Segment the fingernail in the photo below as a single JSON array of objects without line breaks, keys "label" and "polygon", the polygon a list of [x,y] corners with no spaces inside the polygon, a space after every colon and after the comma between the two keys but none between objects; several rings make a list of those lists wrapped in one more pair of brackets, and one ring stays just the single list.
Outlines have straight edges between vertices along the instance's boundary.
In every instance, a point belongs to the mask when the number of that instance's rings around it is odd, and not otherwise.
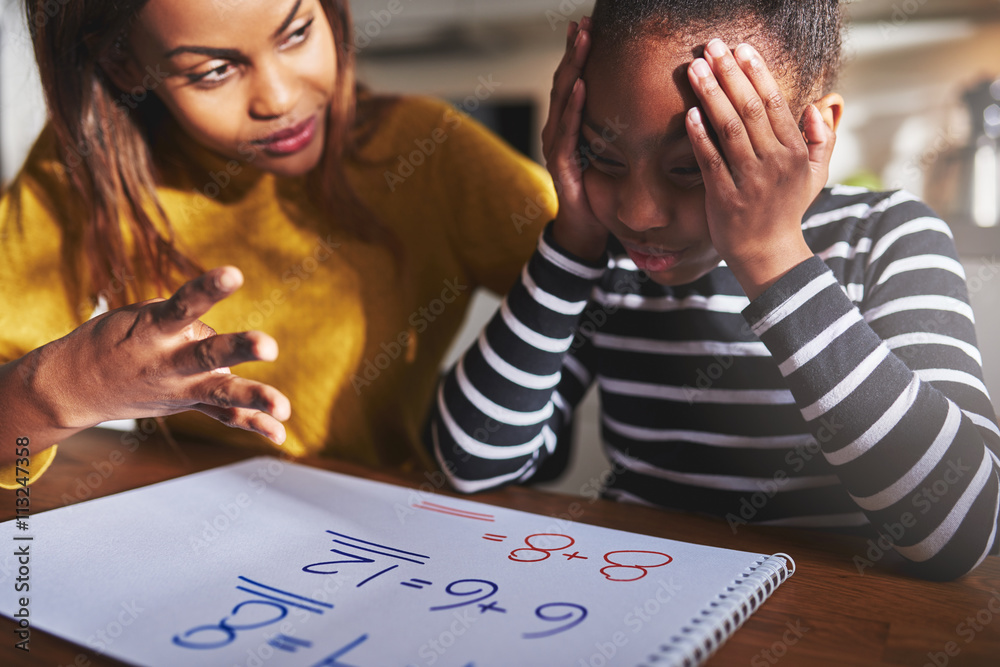
[{"label": "fingernail", "polygon": [[742,44],[737,47],[735,52],[738,58],[753,65],[757,65],[756,52],[749,44]]},{"label": "fingernail", "polygon": [[711,70],[706,61],[700,58],[695,60],[691,63],[691,67],[699,78],[707,78],[711,76]]},{"label": "fingernail", "polygon": [[583,33],[582,31],[578,31],[574,40],[574,47],[577,47],[579,44]]},{"label": "fingernail", "polygon": [[238,283],[232,272],[226,271],[216,277],[216,285],[219,289],[227,291],[234,290]]},{"label": "fingernail", "polygon": [[720,58],[726,55],[728,49],[725,43],[716,38],[709,42],[706,48],[709,54],[716,58]]},{"label": "fingernail", "polygon": [[702,120],[700,111],[698,107],[693,107],[688,111],[688,116],[691,121],[694,125],[702,125]]},{"label": "fingernail", "polygon": [[257,358],[261,361],[269,362],[274,361],[278,358],[278,348],[276,342],[269,338],[265,338],[260,341],[257,346]]}]

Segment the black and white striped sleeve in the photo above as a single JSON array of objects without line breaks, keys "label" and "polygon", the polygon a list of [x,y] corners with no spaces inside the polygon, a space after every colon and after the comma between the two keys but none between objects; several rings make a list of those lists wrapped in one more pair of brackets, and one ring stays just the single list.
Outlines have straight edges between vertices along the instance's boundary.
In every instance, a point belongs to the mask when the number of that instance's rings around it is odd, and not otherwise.
[{"label": "black and white striped sleeve", "polygon": [[897,192],[869,222],[864,236],[847,254],[867,255],[862,284],[841,285],[820,257],[812,257],[785,276],[743,311],[749,324],[771,352],[791,390],[802,415],[848,492],[873,525],[913,566],[917,576],[945,580],[964,575],[995,550],[1000,502],[1000,433],[983,377],[965,279],[948,226],[912,196]]},{"label": "black and white striped sleeve", "polygon": [[581,261],[558,248],[552,240],[550,223],[539,240],[537,250],[522,271],[521,276],[482,333],[440,383],[430,418],[427,444],[452,485],[459,491],[473,492],[528,479],[558,447],[570,446],[558,438],[572,420],[573,410],[586,391],[592,373],[586,367],[588,343],[575,332],[595,282],[604,274],[607,264],[594,265]]}]

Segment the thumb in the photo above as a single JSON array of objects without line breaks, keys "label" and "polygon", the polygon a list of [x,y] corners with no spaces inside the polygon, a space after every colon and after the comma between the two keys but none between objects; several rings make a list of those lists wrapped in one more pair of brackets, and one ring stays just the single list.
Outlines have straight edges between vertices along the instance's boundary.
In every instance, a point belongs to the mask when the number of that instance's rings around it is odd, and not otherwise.
[{"label": "thumb", "polygon": [[817,192],[825,186],[829,175],[829,167],[836,139],[836,135],[824,120],[822,115],[814,105],[810,104],[806,109],[803,127],[803,131],[807,146],[810,167],[813,177],[812,182],[813,188]]}]

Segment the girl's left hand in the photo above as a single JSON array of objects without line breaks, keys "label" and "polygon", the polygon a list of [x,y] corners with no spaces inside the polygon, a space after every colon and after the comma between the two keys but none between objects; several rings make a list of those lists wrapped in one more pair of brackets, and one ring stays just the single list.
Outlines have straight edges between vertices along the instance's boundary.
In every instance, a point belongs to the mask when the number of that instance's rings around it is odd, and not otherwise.
[{"label": "girl's left hand", "polygon": [[[704,109],[691,108],[686,116],[686,127],[705,182],[707,220],[714,247],[738,279],[750,299],[754,299],[795,266],[813,255],[800,231],[803,214],[826,184],[835,136],[814,105],[807,106],[801,131],[783,94],[758,52],[748,45],[739,45],[733,54],[721,40],[714,39],[706,47],[705,59],[695,59],[688,69],[689,80]],[[709,135],[704,116],[717,134],[718,148]]]}]

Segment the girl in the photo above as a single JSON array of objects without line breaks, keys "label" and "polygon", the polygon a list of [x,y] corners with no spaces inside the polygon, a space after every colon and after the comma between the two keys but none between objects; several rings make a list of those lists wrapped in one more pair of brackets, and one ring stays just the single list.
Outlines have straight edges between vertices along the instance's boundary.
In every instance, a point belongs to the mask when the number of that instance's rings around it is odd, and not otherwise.
[{"label": "girl", "polygon": [[[445,352],[476,286],[505,292],[534,245],[534,233],[511,222],[529,198],[552,216],[555,203],[549,175],[444,103],[423,99],[387,99],[357,91],[347,0],[249,0],[221,3],[184,0],[70,0],[51,13],[50,2],[31,0],[25,6],[51,117],[20,174],[0,201],[0,405],[0,451],[7,485],[13,484],[14,442],[30,441],[32,478],[52,460],[56,441],[108,419],[186,414],[169,422],[180,431],[261,445],[264,435],[295,456],[315,452],[380,465],[413,464],[421,450],[415,446]],[[211,419],[255,434],[243,439]],[[190,279],[167,300],[157,298]],[[245,363],[243,377],[228,369]]]},{"label": "girl", "polygon": [[750,521],[781,525],[876,529],[884,534],[921,577],[959,577],[996,549],[999,432],[984,383],[962,271],[947,226],[906,192],[876,193],[841,186],[823,190],[843,100],[830,89],[838,66],[841,23],[836,0],[731,2],[597,0],[593,19],[577,27],[557,74],[544,145],[560,199],[560,210],[497,316],[442,383],[428,438],[435,454],[457,488],[468,492],[530,478],[565,451],[573,408],[596,380],[602,405],[602,436],[615,473],[605,492],[612,498],[723,515],[734,531]]}]

